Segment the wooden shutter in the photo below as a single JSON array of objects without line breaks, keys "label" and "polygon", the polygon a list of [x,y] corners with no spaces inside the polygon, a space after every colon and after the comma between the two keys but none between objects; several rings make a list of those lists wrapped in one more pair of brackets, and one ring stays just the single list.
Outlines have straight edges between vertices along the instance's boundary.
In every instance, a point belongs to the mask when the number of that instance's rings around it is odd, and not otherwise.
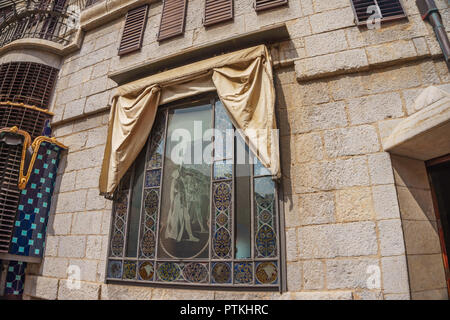
[{"label": "wooden shutter", "polygon": [[255,0],[255,4],[254,4],[256,12],[257,11],[261,11],[269,9],[280,6],[287,5],[288,1],[289,0]]},{"label": "wooden shutter", "polygon": [[233,19],[233,11],[234,9],[233,0],[205,0],[205,6],[204,23],[203,21],[204,26],[209,26],[215,24]]},{"label": "wooden shutter", "polygon": [[366,23],[372,13],[367,13],[369,6],[374,6],[378,5],[380,9],[381,15],[381,21],[387,21],[399,19],[406,17],[404,9],[400,0],[351,0],[351,1],[358,25],[362,25]]},{"label": "wooden shutter", "polygon": [[142,41],[147,20],[148,4],[129,11],[126,16],[125,26],[124,27],[121,41],[118,54],[122,55],[141,49]]},{"label": "wooden shutter", "polygon": [[164,0],[161,19],[158,36],[158,41],[160,41],[177,36],[183,34],[184,30],[185,21],[187,6],[187,0]]},{"label": "wooden shutter", "polygon": [[0,101],[7,101],[23,103],[29,105],[34,105],[40,108],[46,109],[49,103],[51,94],[53,89],[58,71],[59,70],[42,64],[29,62],[11,62],[11,63],[0,64]]},{"label": "wooden shutter", "polygon": [[21,159],[23,142],[16,143],[7,138],[7,134],[2,134],[0,137],[0,253],[8,253],[18,206],[19,202],[20,192],[18,188],[19,174]]}]

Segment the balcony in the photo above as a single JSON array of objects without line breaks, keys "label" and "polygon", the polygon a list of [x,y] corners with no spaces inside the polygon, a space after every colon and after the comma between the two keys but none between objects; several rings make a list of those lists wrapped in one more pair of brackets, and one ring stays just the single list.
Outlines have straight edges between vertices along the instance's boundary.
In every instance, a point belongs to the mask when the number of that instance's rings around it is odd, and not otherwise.
[{"label": "balcony", "polygon": [[88,7],[97,3],[101,1],[104,1],[102,0],[86,0],[86,4],[85,7]]},{"label": "balcony", "polygon": [[44,46],[48,50],[52,48],[57,51],[61,51],[77,42],[79,35],[79,17],[81,11],[90,0],[4,0],[0,2],[0,50],[13,44],[21,46]]}]

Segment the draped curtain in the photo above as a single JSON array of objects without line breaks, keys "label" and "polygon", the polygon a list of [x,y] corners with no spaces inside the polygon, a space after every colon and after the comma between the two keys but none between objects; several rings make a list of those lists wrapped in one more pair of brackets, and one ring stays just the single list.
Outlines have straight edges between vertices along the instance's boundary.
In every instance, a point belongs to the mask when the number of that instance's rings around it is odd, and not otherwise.
[{"label": "draped curtain", "polygon": [[166,103],[202,93],[216,90],[233,124],[263,165],[269,169],[274,176],[280,177],[280,167],[278,134],[275,117],[275,96],[271,60],[267,48],[263,45],[258,46],[218,56],[170,70],[129,83],[118,88],[117,94],[113,98],[109,121],[108,133],[99,184],[101,194],[111,197],[120,180],[135,160],[145,144],[154,122],[158,106]]}]

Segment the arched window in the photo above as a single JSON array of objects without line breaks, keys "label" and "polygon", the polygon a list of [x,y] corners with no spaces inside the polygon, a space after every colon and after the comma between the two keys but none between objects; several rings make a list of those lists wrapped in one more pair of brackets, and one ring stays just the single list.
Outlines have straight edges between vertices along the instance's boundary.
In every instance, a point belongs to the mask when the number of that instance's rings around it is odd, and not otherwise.
[{"label": "arched window", "polygon": [[135,162],[122,180],[115,196],[107,268],[107,280],[196,286],[280,288],[280,248],[277,185],[267,169],[263,167],[234,128],[221,102],[215,96],[179,104],[159,107],[156,119],[146,145]]}]

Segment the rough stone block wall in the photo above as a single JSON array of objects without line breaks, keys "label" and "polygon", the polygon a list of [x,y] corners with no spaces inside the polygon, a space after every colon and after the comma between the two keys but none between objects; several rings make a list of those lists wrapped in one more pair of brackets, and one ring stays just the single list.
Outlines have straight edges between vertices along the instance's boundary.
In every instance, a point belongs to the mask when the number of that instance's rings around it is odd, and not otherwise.
[{"label": "rough stone block wall", "polygon": [[[252,9],[253,0],[235,0],[235,21],[204,30],[198,13],[202,12],[203,0],[189,1],[185,36],[158,44],[156,38],[161,10],[160,2],[151,5],[142,50],[120,58],[116,55],[124,19],[119,19],[86,33],[81,50],[65,58],[57,84],[53,108],[55,122],[62,120],[55,130],[55,136],[70,148],[61,166],[49,228],[44,263],[38,268],[30,268],[26,283],[25,296],[52,299],[270,299],[407,299],[416,297],[430,288],[419,288],[408,276],[410,248],[404,242],[410,231],[420,227],[403,222],[401,191],[395,178],[390,155],[382,150],[382,142],[402,119],[419,110],[412,110],[413,101],[424,88],[433,84],[450,92],[450,78],[431,28],[421,21],[414,0],[403,0],[409,19],[385,25],[379,30],[368,30],[356,27],[349,0],[290,0],[290,6],[258,14]],[[287,293],[179,290],[104,284],[104,274],[112,204],[98,195],[98,179],[106,137],[108,111],[106,107],[114,93],[115,84],[106,74],[140,62],[154,59],[199,45],[247,32],[282,21],[286,22],[291,40],[271,46],[275,69],[275,82],[277,98],[277,118],[281,132],[282,174],[288,289]],[[68,290],[68,265],[80,265],[82,272],[81,290]],[[449,31],[450,9],[446,0],[437,0]],[[380,282],[369,282],[370,276],[379,275]],[[419,259],[422,253],[413,254]]]}]

